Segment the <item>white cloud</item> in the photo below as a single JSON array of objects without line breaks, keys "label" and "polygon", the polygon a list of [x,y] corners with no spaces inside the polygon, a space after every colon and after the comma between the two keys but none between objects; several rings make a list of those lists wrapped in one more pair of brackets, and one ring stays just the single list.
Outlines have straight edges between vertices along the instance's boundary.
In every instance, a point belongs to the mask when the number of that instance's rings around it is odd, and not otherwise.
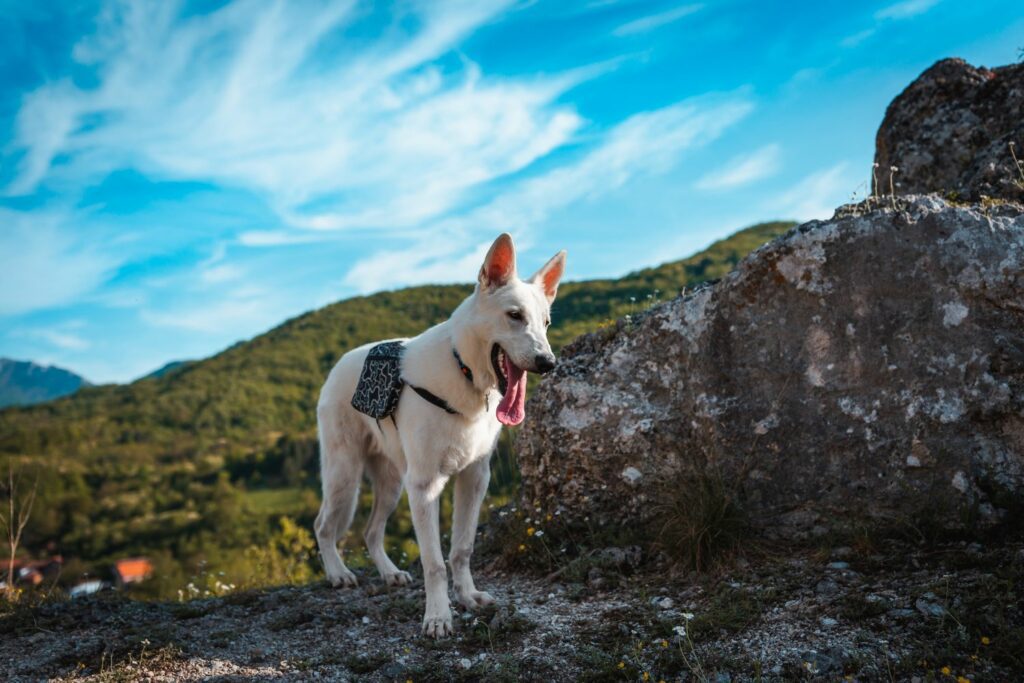
[{"label": "white cloud", "polygon": [[362,16],[352,3],[278,3],[270,7],[254,0],[238,0],[211,13],[180,19],[174,3],[110,5],[98,20],[98,32],[75,47],[75,59],[97,70],[98,86],[84,90],[67,81],[46,84],[24,98],[11,147],[21,157],[14,180],[5,188],[8,194],[30,194],[42,184],[60,190],[86,185],[121,167],[133,167],[156,178],[204,180],[257,191],[288,224],[313,229],[361,227],[403,228],[439,217],[465,198],[468,190],[522,169],[569,141],[583,122],[572,106],[558,102],[559,95],[596,72],[581,70],[570,75],[511,78],[484,77],[473,63],[442,71],[432,61],[455,50],[467,35],[508,8],[512,0],[424,0],[403,5],[390,26],[357,47],[343,42],[324,53],[321,41]]},{"label": "white cloud", "polygon": [[199,263],[196,269],[197,281],[203,285],[216,285],[241,279],[245,274],[245,270],[237,265],[225,262],[227,251],[227,245],[222,242],[216,245],[211,256]]},{"label": "white cloud", "polygon": [[92,291],[102,284],[118,264],[117,258],[108,252],[100,253],[97,248],[105,246],[92,243],[74,235],[70,227],[77,217],[59,212],[26,214],[22,212],[0,208],[0,288],[0,315],[9,315],[67,304]]},{"label": "white cloud", "polygon": [[925,13],[938,4],[942,0],[904,0],[882,8],[874,13],[875,25],[848,35],[840,41],[840,46],[844,48],[852,48],[857,46],[876,35],[880,29],[888,22],[909,19]]},{"label": "white cloud", "polygon": [[857,46],[872,36],[877,32],[877,28],[872,27],[855,33],[843,38],[840,42],[841,47],[850,48]]},{"label": "white cloud", "polygon": [[846,202],[855,183],[848,173],[849,163],[841,162],[828,168],[817,171],[806,176],[788,190],[778,196],[777,200],[770,203],[768,208],[780,216],[789,217],[802,221],[817,219],[827,219],[833,215],[835,208]]},{"label": "white cloud", "polygon": [[875,14],[875,18],[880,20],[887,19],[906,19],[914,17],[924,13],[928,11],[937,4],[941,0],[904,0],[878,10]]},{"label": "white cloud", "polygon": [[243,246],[250,247],[272,247],[302,244],[326,240],[325,235],[314,233],[298,233],[280,229],[278,230],[251,230],[240,233],[238,237],[238,243]]},{"label": "white cloud", "polygon": [[88,349],[92,346],[89,341],[80,335],[77,331],[85,327],[85,321],[78,319],[63,322],[50,327],[17,328],[11,331],[10,336],[17,337],[43,340],[52,346],[62,350],[79,351]]},{"label": "white cloud", "polygon": [[634,35],[647,32],[677,21],[702,9],[703,4],[690,4],[679,6],[663,12],[645,16],[621,25],[612,31],[613,35],[620,37]]},{"label": "white cloud", "polygon": [[468,281],[473,277],[494,235],[502,231],[514,233],[521,251],[529,247],[530,230],[537,228],[556,210],[614,191],[641,175],[666,172],[675,165],[684,150],[710,142],[754,108],[743,96],[734,95],[726,98],[697,98],[657,110],[634,115],[610,130],[596,147],[576,161],[559,166],[541,175],[519,181],[490,202],[462,216],[427,227],[423,237],[406,249],[381,251],[357,263],[347,274],[344,283],[363,293],[394,286],[430,282]]},{"label": "white cloud", "polygon": [[769,144],[758,149],[749,154],[741,155],[733,158],[722,167],[703,176],[696,184],[697,189],[712,190],[732,189],[770,176],[779,169],[780,146],[776,144]]},{"label": "white cloud", "polygon": [[165,307],[158,311],[145,309],[140,312],[142,319],[149,324],[161,327],[176,328],[200,333],[219,334],[234,330],[246,330],[238,337],[249,336],[252,330],[266,329],[282,319],[290,309],[287,301],[280,295],[261,287],[241,285],[232,290],[198,299],[193,298],[176,305]]}]

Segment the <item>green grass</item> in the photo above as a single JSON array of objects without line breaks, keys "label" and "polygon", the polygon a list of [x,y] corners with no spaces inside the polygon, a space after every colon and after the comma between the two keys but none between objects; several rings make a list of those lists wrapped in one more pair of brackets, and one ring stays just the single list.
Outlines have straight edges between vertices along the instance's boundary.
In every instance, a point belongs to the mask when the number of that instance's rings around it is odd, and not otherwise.
[{"label": "green grass", "polygon": [[243,503],[253,510],[268,515],[279,515],[298,516],[308,512],[308,487],[286,487],[282,488],[261,489],[246,491],[242,494]]}]

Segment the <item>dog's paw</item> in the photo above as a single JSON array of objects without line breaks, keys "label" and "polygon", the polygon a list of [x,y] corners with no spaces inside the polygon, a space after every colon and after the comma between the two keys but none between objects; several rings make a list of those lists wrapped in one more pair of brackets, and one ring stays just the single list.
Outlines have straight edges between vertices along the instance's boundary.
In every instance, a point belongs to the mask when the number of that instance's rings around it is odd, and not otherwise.
[{"label": "dog's paw", "polygon": [[399,587],[409,585],[412,581],[411,575],[407,572],[401,570],[382,575],[386,585],[390,587]]},{"label": "dog's paw", "polygon": [[333,588],[338,588],[342,587],[349,588],[354,588],[358,586],[358,581],[356,577],[348,568],[342,570],[340,574],[336,575],[328,574],[328,580]]},{"label": "dog's paw", "polygon": [[452,619],[450,611],[446,614],[438,615],[425,615],[422,626],[422,632],[424,636],[431,638],[438,639],[450,636],[452,633]]},{"label": "dog's paw", "polygon": [[459,601],[466,609],[471,610],[482,608],[490,605],[495,602],[495,598],[487,592],[483,591],[472,590],[459,593]]}]

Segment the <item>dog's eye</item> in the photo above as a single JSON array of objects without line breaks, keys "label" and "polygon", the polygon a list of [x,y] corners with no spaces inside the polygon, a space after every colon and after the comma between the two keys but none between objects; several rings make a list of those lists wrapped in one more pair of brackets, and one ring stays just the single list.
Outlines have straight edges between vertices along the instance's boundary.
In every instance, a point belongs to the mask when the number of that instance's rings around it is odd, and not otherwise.
[{"label": "dog's eye", "polygon": [[507,312],[508,317],[516,321],[523,321],[524,317],[521,311],[517,310],[513,310]]}]

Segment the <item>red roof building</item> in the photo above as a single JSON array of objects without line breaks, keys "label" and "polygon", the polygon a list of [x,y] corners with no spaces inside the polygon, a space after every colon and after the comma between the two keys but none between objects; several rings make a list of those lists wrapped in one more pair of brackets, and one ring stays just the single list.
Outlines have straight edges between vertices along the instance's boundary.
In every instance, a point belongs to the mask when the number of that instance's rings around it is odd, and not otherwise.
[{"label": "red roof building", "polygon": [[153,571],[152,563],[146,558],[126,558],[115,562],[113,570],[115,581],[119,586],[123,586],[141,582],[150,577]]}]

